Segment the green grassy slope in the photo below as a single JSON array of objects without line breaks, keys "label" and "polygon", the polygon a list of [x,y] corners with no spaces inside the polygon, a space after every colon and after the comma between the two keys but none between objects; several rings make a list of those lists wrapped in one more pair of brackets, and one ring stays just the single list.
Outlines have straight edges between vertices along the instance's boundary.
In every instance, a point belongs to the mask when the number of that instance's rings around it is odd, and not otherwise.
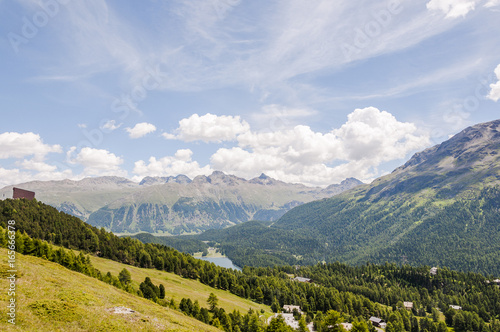
[{"label": "green grassy slope", "polygon": [[[202,323],[175,310],[163,307],[143,298],[128,293],[105,283],[79,273],[71,271],[59,265],[39,258],[17,254],[16,262],[19,273],[16,292],[17,296],[17,324],[13,326],[7,322],[6,314],[7,304],[10,298],[7,293],[8,283],[5,275],[8,268],[4,262],[0,263],[0,317],[0,330],[5,331],[125,331],[218,331],[217,329]],[[132,309],[136,313],[128,314],[116,314],[112,312],[112,308],[122,306]],[[7,258],[7,249],[0,249],[0,257]],[[133,277],[139,277],[134,269]],[[107,264],[102,259],[101,264]]]},{"label": "green grassy slope", "polygon": [[224,308],[228,313],[238,309],[241,313],[247,312],[250,308],[259,312],[262,308],[268,317],[271,313],[270,307],[262,304],[259,304],[232,294],[228,291],[213,288],[194,280],[183,278],[173,273],[151,269],[145,269],[123,264],[110,260],[92,256],[91,261],[94,267],[105,273],[109,271],[113,275],[118,275],[120,271],[124,268],[130,271],[133,285],[137,290],[140,284],[148,275],[155,285],[162,284],[165,286],[165,290],[166,298],[174,298],[177,304],[183,298],[191,298],[192,301],[198,300],[201,307],[208,307],[206,302],[211,292],[219,298],[219,307]]}]

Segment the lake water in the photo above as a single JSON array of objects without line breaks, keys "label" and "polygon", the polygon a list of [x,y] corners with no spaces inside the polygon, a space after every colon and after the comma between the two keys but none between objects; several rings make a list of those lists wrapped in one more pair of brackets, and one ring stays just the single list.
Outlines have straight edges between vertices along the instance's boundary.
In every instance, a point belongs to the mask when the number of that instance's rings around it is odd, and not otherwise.
[{"label": "lake water", "polygon": [[202,257],[198,259],[200,259],[211,262],[221,267],[227,268],[231,268],[236,270],[241,271],[241,268],[240,268],[233,264],[233,263],[229,258],[225,257]]}]

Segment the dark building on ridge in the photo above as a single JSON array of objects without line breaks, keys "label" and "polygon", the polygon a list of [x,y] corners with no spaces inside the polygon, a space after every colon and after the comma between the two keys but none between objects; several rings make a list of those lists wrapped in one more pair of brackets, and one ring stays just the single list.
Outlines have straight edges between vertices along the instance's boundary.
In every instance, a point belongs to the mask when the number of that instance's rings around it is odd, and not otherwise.
[{"label": "dark building on ridge", "polygon": [[22,189],[14,187],[13,190],[13,199],[19,199],[24,198],[28,200],[33,200],[35,197],[35,192]]}]

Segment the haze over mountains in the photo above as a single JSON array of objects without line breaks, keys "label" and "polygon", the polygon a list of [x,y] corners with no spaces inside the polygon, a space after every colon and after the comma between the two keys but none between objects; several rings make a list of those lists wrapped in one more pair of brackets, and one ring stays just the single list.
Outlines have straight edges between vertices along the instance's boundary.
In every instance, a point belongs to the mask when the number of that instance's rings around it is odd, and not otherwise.
[{"label": "haze over mountains", "polygon": [[[61,181],[38,181],[15,185],[24,189],[36,191],[36,198],[62,211],[79,217],[92,225],[105,228],[118,233],[148,232],[152,233],[171,234],[197,233],[212,228],[220,228],[254,219],[269,221],[276,220],[293,207],[318,199],[329,197],[361,184],[358,180],[351,178],[325,188],[309,187],[299,184],[291,184],[276,180],[264,175],[248,180],[216,171],[209,176],[201,175],[191,179],[184,175],[165,177],[147,177],[138,183],[119,177],[107,177],[87,178],[80,181],[65,180]],[[0,196],[10,197],[13,185],[0,189]]]}]

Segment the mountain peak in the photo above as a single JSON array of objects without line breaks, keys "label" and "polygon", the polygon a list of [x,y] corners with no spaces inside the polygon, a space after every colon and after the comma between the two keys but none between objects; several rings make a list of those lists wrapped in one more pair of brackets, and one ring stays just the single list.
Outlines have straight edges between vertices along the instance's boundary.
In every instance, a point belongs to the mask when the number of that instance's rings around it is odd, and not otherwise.
[{"label": "mountain peak", "polygon": [[358,186],[364,184],[364,183],[357,179],[350,177],[352,178],[347,178],[343,180],[340,184],[334,184],[330,185],[326,188],[324,190],[332,195],[340,193]]},{"label": "mountain peak", "polygon": [[253,184],[270,185],[283,184],[284,182],[274,179],[270,177],[263,173],[261,173],[261,175],[248,181],[248,182]]},{"label": "mountain peak", "polygon": [[468,127],[455,135],[448,140],[442,143],[417,153],[413,155],[411,159],[401,167],[397,168],[394,172],[399,172],[410,168],[414,168],[419,171],[433,169],[433,170],[467,168],[487,165],[498,160],[498,156],[500,152],[500,120],[488,122]]},{"label": "mountain peak", "polygon": [[209,181],[211,184],[215,184],[236,185],[244,182],[248,182],[244,179],[240,178],[233,175],[228,175],[221,171],[215,171],[209,176],[208,177]]}]

